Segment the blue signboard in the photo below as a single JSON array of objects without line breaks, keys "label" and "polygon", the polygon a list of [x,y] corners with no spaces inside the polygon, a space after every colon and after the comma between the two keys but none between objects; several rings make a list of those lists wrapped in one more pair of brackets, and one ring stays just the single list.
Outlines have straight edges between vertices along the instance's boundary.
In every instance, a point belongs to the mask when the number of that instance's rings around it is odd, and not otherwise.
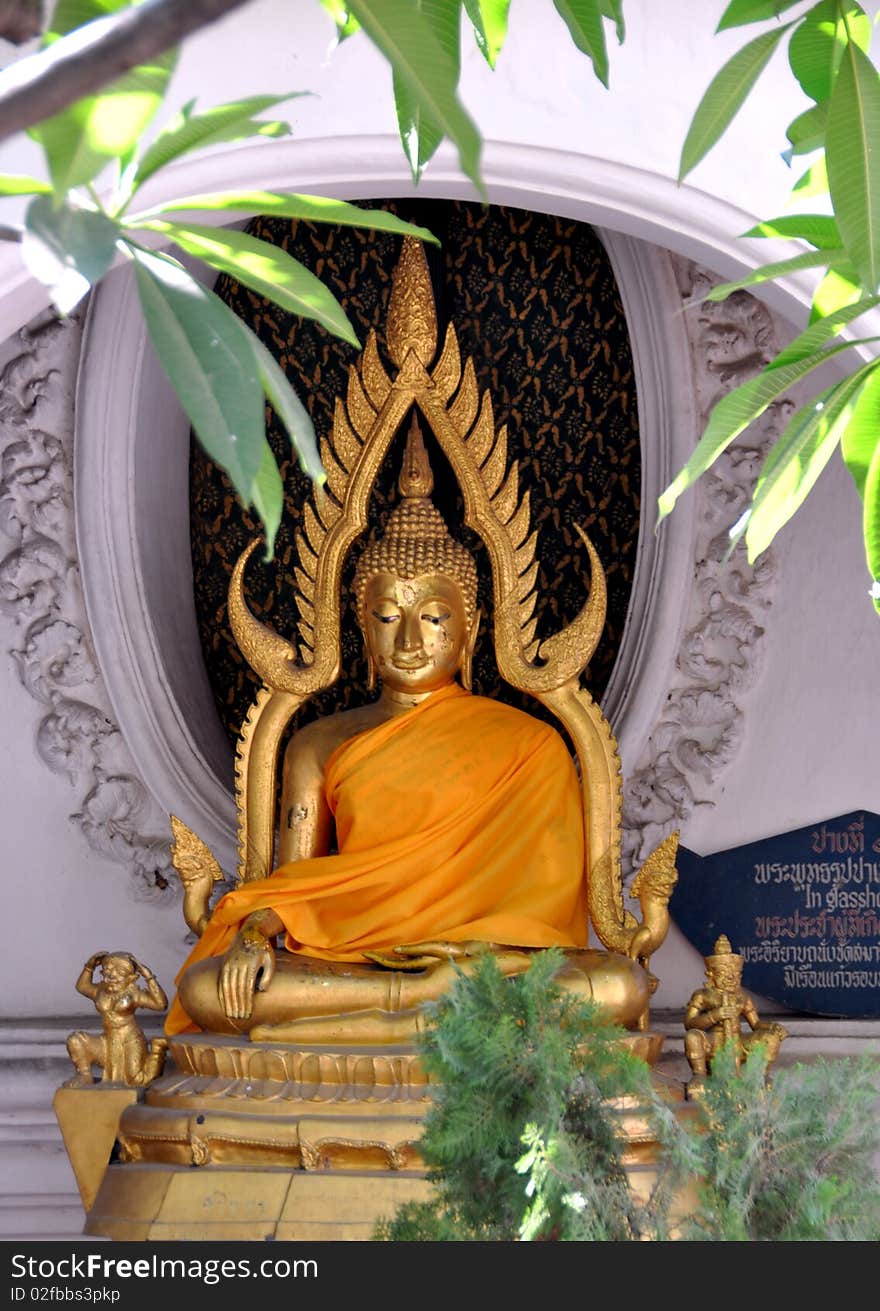
[{"label": "blue signboard", "polygon": [[867,811],[856,811],[837,818],[703,857],[680,847],[677,860],[679,881],[670,906],[674,920],[703,956],[710,953],[718,936],[725,932],[737,952],[744,956],[743,985],[750,991],[809,1014],[845,1017],[880,1016],[880,816]]}]

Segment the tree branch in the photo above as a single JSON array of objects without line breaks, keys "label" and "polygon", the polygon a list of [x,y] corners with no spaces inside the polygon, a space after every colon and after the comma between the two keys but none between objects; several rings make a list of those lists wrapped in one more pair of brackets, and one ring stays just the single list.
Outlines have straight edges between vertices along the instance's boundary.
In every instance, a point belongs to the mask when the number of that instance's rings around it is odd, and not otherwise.
[{"label": "tree branch", "polygon": [[136,66],[150,61],[194,32],[244,4],[250,0],[147,0],[140,5],[95,21],[77,29],[40,52],[5,69],[0,76],[0,140],[57,113],[80,98],[93,93]]}]

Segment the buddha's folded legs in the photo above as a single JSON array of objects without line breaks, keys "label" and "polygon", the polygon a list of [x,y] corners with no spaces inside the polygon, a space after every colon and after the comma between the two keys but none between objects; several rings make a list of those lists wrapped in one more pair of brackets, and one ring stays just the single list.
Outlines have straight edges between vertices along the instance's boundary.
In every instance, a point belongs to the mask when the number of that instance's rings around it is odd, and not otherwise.
[{"label": "buddha's folded legs", "polygon": [[[267,991],[255,993],[252,1015],[247,1020],[231,1020],[223,1011],[218,994],[219,958],[209,958],[190,967],[181,980],[179,998],[189,1017],[203,1030],[229,1034],[249,1033],[255,1041],[385,1043],[411,1040],[418,1032],[421,1020],[420,1007],[439,998],[450,988],[459,970],[475,968],[478,956],[457,962],[439,959],[435,965],[417,973],[405,973],[372,965],[320,961],[279,951],[275,975]],[[602,1004],[615,1022],[633,1028],[649,1002],[650,990],[647,973],[635,962],[618,954],[586,949],[569,951],[557,979],[569,991]],[[513,976],[529,967],[532,953],[527,950],[502,949],[493,953],[502,973]]]}]

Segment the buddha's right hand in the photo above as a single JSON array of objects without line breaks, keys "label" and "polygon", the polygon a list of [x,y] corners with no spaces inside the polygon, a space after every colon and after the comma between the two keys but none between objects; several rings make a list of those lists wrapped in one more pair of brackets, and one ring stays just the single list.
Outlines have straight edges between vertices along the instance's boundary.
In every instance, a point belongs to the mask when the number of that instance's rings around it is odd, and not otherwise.
[{"label": "buddha's right hand", "polygon": [[219,999],[224,1012],[231,1019],[249,1019],[252,1013],[254,995],[257,990],[266,991],[275,973],[275,955],[273,946],[262,936],[246,928],[238,933],[232,945],[222,958],[218,981]]}]

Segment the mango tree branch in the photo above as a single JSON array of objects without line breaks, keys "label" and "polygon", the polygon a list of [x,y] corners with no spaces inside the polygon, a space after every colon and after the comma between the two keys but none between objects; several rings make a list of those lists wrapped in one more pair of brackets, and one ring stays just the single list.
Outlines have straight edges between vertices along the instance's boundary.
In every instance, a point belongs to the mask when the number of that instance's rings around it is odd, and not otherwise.
[{"label": "mango tree branch", "polygon": [[142,4],[95,21],[77,29],[40,52],[15,63],[0,73],[0,140],[56,114],[75,101],[100,89],[132,68],[150,61],[194,32],[242,6],[250,0],[147,0]]}]

